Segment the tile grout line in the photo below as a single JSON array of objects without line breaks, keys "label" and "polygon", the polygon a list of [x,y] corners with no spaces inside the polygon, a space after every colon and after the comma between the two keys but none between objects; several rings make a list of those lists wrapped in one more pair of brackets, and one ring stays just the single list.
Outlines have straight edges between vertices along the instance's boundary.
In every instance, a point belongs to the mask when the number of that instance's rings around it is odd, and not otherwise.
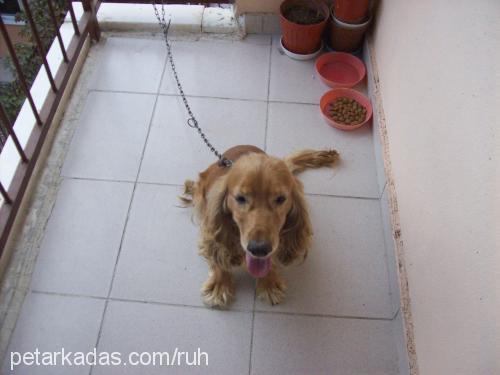
[{"label": "tile grout line", "polygon": [[400,312],[401,308],[402,307],[398,307],[396,310],[396,311],[391,320],[395,320]]},{"label": "tile grout line", "polygon": [[[268,99],[244,98],[228,97],[212,96],[204,95],[200,95],[186,94],[186,97],[205,99],[213,99],[233,101],[255,102],[266,103],[266,102],[280,104],[299,105],[314,106],[318,106],[318,103],[303,102],[291,101],[278,100]],[[175,97],[181,96],[177,94],[164,93],[160,93],[160,96]]]},{"label": "tile grout line", "polygon": [[[371,197],[353,196],[334,194],[312,193],[307,193],[306,191],[305,195],[310,196],[340,198],[348,199],[371,200],[376,201],[381,199],[378,197]],[[95,182],[112,182],[134,184],[134,181],[126,180],[117,180],[102,178],[79,177],[71,176],[61,176],[63,179],[68,180],[97,181]],[[147,185],[162,186],[178,187],[182,188],[184,186],[183,184],[159,182],[143,181],[137,181],[137,184]]]},{"label": "tile grout line", "polygon": [[87,294],[82,294],[74,293],[62,292],[48,291],[33,289],[30,291],[34,294],[38,294],[56,296],[65,297],[80,298],[84,298],[100,300],[106,300],[107,298],[108,297],[95,295]]},{"label": "tile grout line", "polygon": [[[96,349],[100,342],[105,318],[110,299],[111,294],[121,253],[123,246],[125,235],[129,220],[137,186],[141,168],[151,129],[159,97],[159,93],[164,75],[167,65],[167,56],[165,56],[164,65],[160,77],[157,91],[154,103],[152,109],[148,128],[142,151],[139,165],[137,171],[136,177],[132,191],[125,221],[124,223],[121,237],[112,274],[111,281],[109,285],[107,296],[105,302],[95,346]],[[89,371],[89,375],[92,375],[94,368],[92,364]]]},{"label": "tile grout line", "polygon": [[268,125],[269,127],[269,109],[270,105],[269,101],[270,93],[271,69],[272,63],[272,57],[273,39],[271,38],[270,46],[269,50],[268,69],[267,91],[266,108],[266,118],[264,134],[264,151],[268,152],[267,151]]},{"label": "tile grout line", "polygon": [[101,93],[118,94],[139,95],[153,96],[157,96],[157,93],[153,92],[141,91],[139,91],[121,90],[107,89],[93,88],[88,90],[89,93]]},{"label": "tile grout line", "polygon": [[[119,180],[103,178],[84,177],[68,176],[61,176],[63,179],[68,180],[90,181],[101,182],[113,182],[118,183],[135,184],[135,181],[127,180]],[[185,185],[173,183],[156,182],[144,181],[137,181],[138,184],[147,185],[167,186],[176,187],[182,187]]]},{"label": "tile grout line", "polygon": [[[267,87],[266,110],[266,118],[264,134],[264,151],[268,152],[267,151],[268,125],[269,127],[269,108],[270,104],[269,102],[270,92],[271,70],[272,54],[273,42],[273,38],[270,38],[269,54],[268,63],[268,74]],[[256,304],[257,290],[257,280],[254,285],[254,290],[252,310],[251,328],[250,337],[249,363],[248,375],[251,375],[252,371],[252,360],[254,340],[255,309]],[[262,16],[262,28],[264,21]]]},{"label": "tile grout line", "polygon": [[[211,309],[203,305],[194,305],[173,303],[157,301],[152,301],[114,297],[105,297],[88,295],[84,295],[68,293],[53,292],[36,290],[32,290],[32,293],[37,294],[57,296],[64,297],[83,298],[117,302],[136,303],[148,305],[198,309],[210,311],[219,311],[243,313],[249,314],[252,313],[252,328],[254,319],[255,313],[276,315],[293,316],[311,318],[323,318],[336,319],[359,320],[386,321],[393,321],[399,312],[399,308],[394,316],[385,318],[342,315],[311,313],[288,312],[281,311],[255,310],[255,306],[252,310],[238,309],[232,308],[227,310]],[[254,290],[254,307],[256,302],[256,290]],[[251,343],[253,343],[253,337],[252,335]]]},{"label": "tile grout line", "polygon": [[357,316],[341,315],[337,315],[314,313],[304,313],[281,311],[256,310],[255,310],[255,312],[261,314],[282,315],[303,317],[320,318],[340,319],[359,320],[384,321],[390,321],[394,320],[392,316],[387,318],[377,317],[365,317]]},{"label": "tile grout line", "polygon": [[65,180],[89,181],[96,182],[110,182],[119,183],[130,184],[134,184],[134,181],[128,180],[113,179],[103,178],[87,177],[69,176],[65,176],[61,175],[61,177]]},{"label": "tile grout line", "polygon": [[251,375],[252,365],[253,344],[254,331],[255,311],[257,288],[257,280],[254,285],[254,292],[253,299],[252,314],[251,325],[250,340],[249,361],[249,375]]},{"label": "tile grout line", "polygon": [[[54,296],[75,298],[92,299],[116,302],[134,303],[141,304],[159,306],[164,306],[180,308],[187,308],[200,309],[207,310],[205,305],[195,305],[175,303],[164,302],[158,301],[152,301],[115,297],[107,297],[88,295],[77,294],[57,292],[45,291],[37,290],[33,290],[32,293],[37,294]],[[221,311],[227,311],[232,312],[245,313],[250,314],[252,310],[237,309],[233,309],[228,310],[219,310]],[[219,311],[218,309],[213,308],[208,310]]]},{"label": "tile grout line", "polygon": [[384,184],[383,188],[381,190],[379,199],[383,199],[382,198],[385,192],[387,185],[387,181],[385,181]]},{"label": "tile grout line", "polygon": [[[186,97],[190,98],[211,99],[221,100],[236,101],[252,102],[284,104],[297,105],[317,106],[317,103],[293,101],[275,100],[268,99],[246,98],[226,97],[216,96],[187,94],[186,93]],[[132,91],[124,90],[102,89],[92,89],[88,92],[109,93],[127,94],[150,95],[152,96],[157,94],[150,92]],[[180,97],[180,95],[175,93],[164,93],[160,92],[158,95],[162,97]]]},{"label": "tile grout line", "polygon": [[[113,269],[111,280],[108,290],[107,297],[104,298],[104,306],[102,314],[97,337],[94,348],[97,348],[100,342],[103,327],[109,301],[109,296],[110,296],[117,267],[119,256],[121,252],[124,238],[130,215],[131,209],[136,188],[137,184],[134,184],[130,198],[130,201],[128,206],[127,213],[123,227],[122,233],[119,246],[118,251]],[[89,375],[92,375],[94,367],[92,364],[89,371]]]},{"label": "tile grout line", "polygon": [[368,197],[354,196],[350,196],[331,194],[313,193],[309,193],[305,192],[305,195],[314,197],[315,196],[320,197],[324,197],[343,198],[350,199],[367,200],[378,201],[381,199],[377,197]]}]

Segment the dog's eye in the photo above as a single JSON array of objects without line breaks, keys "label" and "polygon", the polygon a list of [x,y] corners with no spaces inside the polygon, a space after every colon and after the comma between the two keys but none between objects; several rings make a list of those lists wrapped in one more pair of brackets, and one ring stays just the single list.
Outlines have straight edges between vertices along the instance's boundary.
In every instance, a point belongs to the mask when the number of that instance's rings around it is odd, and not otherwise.
[{"label": "dog's eye", "polygon": [[242,205],[246,203],[247,203],[247,201],[245,197],[241,195],[237,195],[235,196],[235,200],[236,200],[238,204]]},{"label": "dog's eye", "polygon": [[282,195],[278,196],[275,200],[276,204],[280,205],[284,203],[286,201],[286,197]]}]

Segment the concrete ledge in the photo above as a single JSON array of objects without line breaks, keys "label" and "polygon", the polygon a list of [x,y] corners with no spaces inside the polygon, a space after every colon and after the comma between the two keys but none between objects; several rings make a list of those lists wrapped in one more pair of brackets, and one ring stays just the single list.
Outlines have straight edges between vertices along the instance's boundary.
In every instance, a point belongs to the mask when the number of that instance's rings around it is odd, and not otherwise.
[{"label": "concrete ledge", "polygon": [[[158,21],[155,15],[152,5],[146,4],[126,4],[104,3],[100,6],[98,13],[98,21],[102,29],[107,30],[140,31],[158,31]],[[171,18],[171,30],[185,32],[201,32],[201,28],[204,10],[204,6],[198,5],[165,5],[165,18],[167,22]],[[159,12],[161,7],[159,4],[158,8]]]},{"label": "concrete ledge", "polygon": [[213,7],[209,7],[204,9],[202,21],[202,32],[211,33],[217,33],[221,34],[237,32],[238,28],[238,24],[237,24],[233,9],[228,9]]},{"label": "concrete ledge", "polygon": [[[229,34],[238,32],[238,25],[235,18],[233,8],[205,7],[201,5],[165,5],[165,21],[171,20],[171,25],[170,30],[174,32],[191,33],[199,33],[203,32],[210,33]],[[158,21],[151,4],[125,4],[103,3],[99,9],[98,14],[98,20],[102,29],[109,31],[150,31],[155,32],[159,31]],[[156,6],[161,14],[161,5]]]}]

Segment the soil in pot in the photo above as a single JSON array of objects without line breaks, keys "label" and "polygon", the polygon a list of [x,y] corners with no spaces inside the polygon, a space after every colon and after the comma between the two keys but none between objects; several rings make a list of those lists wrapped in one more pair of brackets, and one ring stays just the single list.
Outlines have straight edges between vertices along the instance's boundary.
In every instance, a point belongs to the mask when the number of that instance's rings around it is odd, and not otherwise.
[{"label": "soil in pot", "polygon": [[317,10],[303,5],[298,5],[291,7],[284,12],[284,17],[290,21],[297,24],[305,25],[309,25],[316,24],[322,22],[325,18],[323,14]]},{"label": "soil in pot", "polygon": [[280,7],[280,22],[282,30],[282,41],[284,48],[293,53],[303,55],[311,54],[317,51],[321,46],[321,37],[329,16],[329,9],[327,5],[319,0],[284,0]]}]

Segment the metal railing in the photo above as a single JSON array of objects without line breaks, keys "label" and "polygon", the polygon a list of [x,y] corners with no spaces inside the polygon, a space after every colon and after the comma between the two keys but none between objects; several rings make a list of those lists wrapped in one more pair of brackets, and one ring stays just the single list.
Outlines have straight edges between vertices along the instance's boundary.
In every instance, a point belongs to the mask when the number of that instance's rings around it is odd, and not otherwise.
[{"label": "metal railing", "polygon": [[100,34],[96,13],[99,6],[99,1],[93,0],[82,0],[83,14],[77,22],[72,2],[68,0],[68,9],[73,27],[74,33],[69,43],[65,47],[54,10],[53,0],[47,0],[47,10],[53,23],[57,40],[63,57],[63,62],[54,73],[47,60],[47,53],[41,40],[37,26],[28,0],[22,0],[25,14],[34,39],[34,43],[49,81],[51,89],[40,109],[37,109],[17,53],[2,18],[0,16],[0,32],[7,48],[22,90],[31,108],[36,124],[23,148],[14,129],[14,121],[9,118],[2,103],[0,103],[0,121],[7,132],[17,151],[21,160],[7,189],[0,180],[0,193],[5,202],[0,209],[0,256],[2,254],[33,172],[43,144],[67,86],[70,77],[85,41],[88,36],[95,40],[99,40]]},{"label": "metal railing", "polygon": [[[0,124],[4,133],[1,142],[7,141],[6,136],[11,139],[20,158],[20,162],[8,187],[0,181],[0,195],[5,199],[0,209],[0,258],[5,247],[41,150],[72,73],[85,41],[89,35],[92,40],[98,41],[100,37],[100,30],[97,19],[97,12],[102,2],[119,3],[151,3],[151,0],[82,0],[83,15],[77,21],[71,0],[68,0],[68,11],[73,27],[73,34],[69,43],[65,46],[62,38],[54,9],[54,0],[47,0],[47,11],[55,29],[55,37],[62,53],[63,61],[56,72],[52,71],[47,59],[47,52],[44,47],[28,0],[22,0],[25,15],[31,31],[36,49],[42,61],[42,65],[47,75],[51,89],[48,94],[41,109],[37,109],[16,51],[2,18],[0,16],[0,32],[5,42],[20,85],[33,114],[36,123],[25,146],[22,146],[14,129],[14,122],[9,117],[2,103],[0,103]],[[231,4],[235,0],[199,0],[195,2],[180,0],[171,1],[165,0],[164,4],[201,4],[207,6],[214,4]],[[158,4],[162,0],[156,0]]]}]

